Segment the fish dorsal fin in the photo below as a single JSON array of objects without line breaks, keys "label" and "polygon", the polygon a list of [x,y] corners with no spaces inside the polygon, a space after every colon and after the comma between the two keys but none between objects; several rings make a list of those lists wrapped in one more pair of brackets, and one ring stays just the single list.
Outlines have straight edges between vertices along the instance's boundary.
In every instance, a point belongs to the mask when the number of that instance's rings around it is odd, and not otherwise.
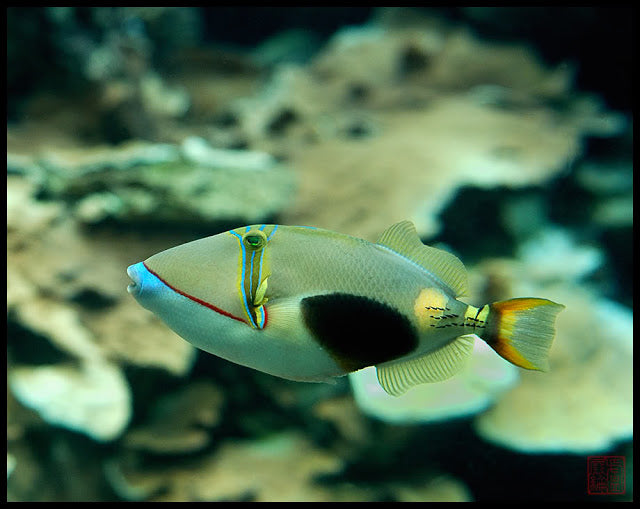
[{"label": "fish dorsal fin", "polygon": [[469,334],[458,337],[453,342],[438,350],[422,356],[405,361],[391,363],[384,365],[376,366],[378,382],[387,393],[394,396],[400,396],[413,386],[423,383],[430,383],[443,381],[456,374],[464,365],[473,349],[475,337]]},{"label": "fish dorsal fin", "polygon": [[424,245],[417,234],[415,227],[411,221],[403,221],[393,225],[384,231],[376,243],[390,249],[413,262],[440,279],[449,288],[456,297],[464,296],[467,292],[468,285],[466,269],[461,261],[453,254],[430,246]]}]

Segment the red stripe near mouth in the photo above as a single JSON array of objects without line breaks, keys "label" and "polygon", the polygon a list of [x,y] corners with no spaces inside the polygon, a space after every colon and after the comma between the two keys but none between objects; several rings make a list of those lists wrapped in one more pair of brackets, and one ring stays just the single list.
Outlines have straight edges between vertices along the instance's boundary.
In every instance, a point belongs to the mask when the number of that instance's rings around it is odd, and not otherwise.
[{"label": "red stripe near mouth", "polygon": [[[143,264],[148,271],[155,276],[167,286],[173,290],[181,295],[218,313],[233,319],[241,322],[247,324],[246,320],[231,314],[217,307],[198,298],[188,294],[176,288],[167,282],[165,280],[152,270],[143,262]],[[266,316],[265,317],[265,326],[266,324]],[[264,314],[266,315],[266,309]]]}]

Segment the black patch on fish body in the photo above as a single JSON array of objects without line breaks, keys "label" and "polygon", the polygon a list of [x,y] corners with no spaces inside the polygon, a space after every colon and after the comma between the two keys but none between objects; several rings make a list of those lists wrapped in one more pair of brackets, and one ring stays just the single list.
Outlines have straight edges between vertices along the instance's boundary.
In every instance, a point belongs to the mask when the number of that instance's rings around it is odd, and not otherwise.
[{"label": "black patch on fish body", "polygon": [[343,293],[333,293],[304,298],[301,302],[301,310],[304,321],[308,328],[321,345],[330,353],[343,369],[349,372],[395,359],[414,351],[418,344],[418,334],[408,318],[394,308],[371,298]]}]

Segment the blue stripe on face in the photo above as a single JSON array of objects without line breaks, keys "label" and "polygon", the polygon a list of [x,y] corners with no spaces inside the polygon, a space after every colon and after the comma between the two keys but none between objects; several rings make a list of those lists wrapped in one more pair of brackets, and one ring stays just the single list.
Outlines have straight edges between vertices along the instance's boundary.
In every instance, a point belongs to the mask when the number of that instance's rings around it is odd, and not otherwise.
[{"label": "blue stripe on face", "polygon": [[[261,249],[258,259],[256,261],[256,252],[252,250],[249,266],[249,273],[251,278],[254,273],[254,262],[258,263],[258,277],[257,281],[249,280],[249,295],[245,287],[248,258],[247,249],[242,240],[243,236],[236,232],[230,231],[238,240],[242,254],[241,281],[240,280],[242,298],[245,310],[249,320],[250,325],[255,328],[261,329],[265,326],[266,318],[265,310],[260,306],[255,308],[251,297],[254,291],[253,287],[255,282],[255,293],[262,281],[263,266],[265,247]],[[277,228],[276,224],[267,239],[267,243],[272,238]],[[266,228],[267,224],[263,224],[258,228],[261,232]],[[251,230],[250,225],[245,228],[245,234]],[[252,309],[255,314],[255,319],[252,313]]]},{"label": "blue stripe on face", "polygon": [[[251,254],[250,269],[249,273],[251,280],[250,278],[249,285],[249,292],[250,296],[252,296],[254,292],[253,287],[254,282],[253,279],[253,266],[256,252],[254,250]],[[252,300],[251,305],[255,305],[252,298]]]},{"label": "blue stripe on face", "polygon": [[[245,307],[245,310],[249,320],[252,327],[257,328],[257,326],[250,311],[249,306],[248,300],[245,289],[245,280],[246,258],[246,249],[242,241],[242,236],[237,233],[233,231],[230,231],[231,234],[235,235],[238,239],[242,255],[241,282],[240,284],[243,302]],[[248,231],[249,227],[245,230]]]},{"label": "blue stripe on face", "polygon": [[[259,266],[259,270],[258,285],[262,282],[262,276],[263,260],[265,249],[263,248],[260,254]],[[259,328],[263,328],[265,324],[265,316],[264,310],[260,307],[260,312],[258,316],[259,320],[259,325],[258,323]],[[271,239],[277,228],[277,224],[271,233],[267,238],[267,243]],[[263,230],[267,226],[264,224],[258,229]]]}]

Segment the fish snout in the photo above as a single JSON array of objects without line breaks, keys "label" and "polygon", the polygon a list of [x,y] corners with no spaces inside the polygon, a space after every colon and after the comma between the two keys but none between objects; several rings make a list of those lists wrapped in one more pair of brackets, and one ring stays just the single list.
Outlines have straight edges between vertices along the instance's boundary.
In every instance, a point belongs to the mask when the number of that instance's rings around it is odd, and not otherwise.
[{"label": "fish snout", "polygon": [[150,271],[143,261],[127,267],[127,273],[132,281],[127,288],[128,293],[132,295],[140,305],[156,313],[158,307],[165,301],[175,293],[156,275]]},{"label": "fish snout", "polygon": [[135,297],[141,294],[143,285],[144,274],[140,271],[147,271],[142,262],[140,262],[132,265],[127,268],[127,274],[132,281],[127,287],[128,293]]}]

